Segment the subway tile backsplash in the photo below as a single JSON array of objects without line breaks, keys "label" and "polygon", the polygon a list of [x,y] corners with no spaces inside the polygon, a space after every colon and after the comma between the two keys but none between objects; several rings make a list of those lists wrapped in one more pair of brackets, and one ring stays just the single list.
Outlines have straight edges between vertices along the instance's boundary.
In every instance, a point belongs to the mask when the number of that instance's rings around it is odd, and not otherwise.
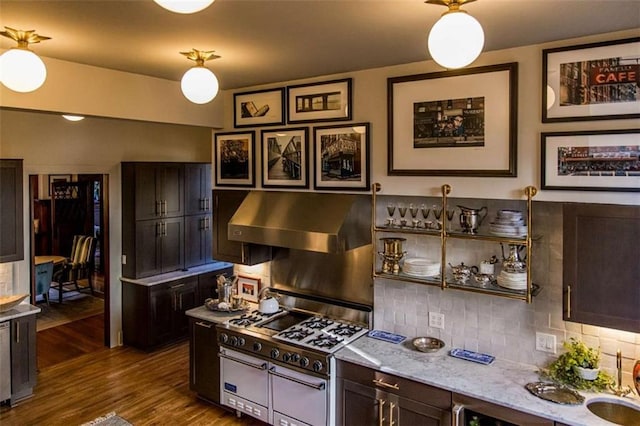
[{"label": "subway tile backsplash", "polygon": [[[600,347],[602,354],[602,367],[615,377],[616,351],[621,349],[623,357],[623,383],[631,385],[631,369],[635,359],[640,359],[640,334],[562,321],[562,207],[560,203],[546,202],[534,202],[533,213],[533,233],[534,237],[532,271],[533,282],[541,286],[541,291],[532,304],[500,297],[423,285],[376,278],[374,285],[374,328],[398,333],[411,338],[418,336],[430,336],[442,339],[449,348],[458,347],[492,354],[498,358],[543,367],[563,351],[562,342],[571,337],[580,338],[593,347]],[[456,265],[461,260],[477,265],[482,256],[478,252],[486,253],[486,247],[479,249],[477,244],[466,244],[456,247]],[[536,331],[555,335],[557,342],[556,355],[534,350]],[[407,253],[433,251],[430,243],[420,242],[410,235],[406,241]],[[444,329],[430,328],[428,321],[428,312],[439,312],[445,315]],[[387,213],[378,207],[378,216],[383,219]]]}]

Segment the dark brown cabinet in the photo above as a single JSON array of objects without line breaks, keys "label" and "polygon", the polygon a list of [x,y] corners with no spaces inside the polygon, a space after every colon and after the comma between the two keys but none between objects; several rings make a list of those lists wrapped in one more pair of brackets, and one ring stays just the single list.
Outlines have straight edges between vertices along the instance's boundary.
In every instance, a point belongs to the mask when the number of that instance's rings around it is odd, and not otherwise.
[{"label": "dark brown cabinet", "polygon": [[186,215],[191,215],[207,213],[211,213],[213,207],[212,203],[211,164],[207,163],[187,163],[185,166],[185,203]]},{"label": "dark brown cabinet", "polygon": [[219,347],[218,343],[216,327],[214,323],[193,318],[190,318],[190,389],[197,392],[198,396],[207,400],[218,404],[220,401],[220,362],[218,356]]},{"label": "dark brown cabinet", "polygon": [[23,161],[20,159],[0,159],[0,211],[2,215],[2,220],[0,220],[0,263],[24,260],[23,223]]},{"label": "dark brown cabinet", "polygon": [[137,221],[135,228],[136,244],[138,252],[133,259],[128,260],[135,263],[136,277],[146,277],[177,270],[182,269],[184,264],[184,219],[179,217],[156,220]]},{"label": "dark brown cabinet", "polygon": [[399,426],[406,425],[450,425],[451,421],[452,393],[444,390],[346,362],[339,361],[337,373],[337,424],[345,425],[362,424],[386,424]]},{"label": "dark brown cabinet", "polygon": [[[454,409],[457,413],[460,419],[459,424],[467,425],[471,424],[513,426],[519,425],[536,426],[555,426],[554,421],[523,412],[457,393],[453,393],[453,399]],[[556,426],[561,426],[561,423],[555,423]]]},{"label": "dark brown cabinet", "polygon": [[218,260],[247,265],[253,265],[265,262],[271,260],[271,247],[228,240],[228,222],[249,192],[241,190],[213,190],[214,208],[214,214],[213,227],[214,231],[213,240],[213,257]]},{"label": "dark brown cabinet", "polygon": [[640,207],[632,206],[597,204],[565,203],[563,210],[563,319],[571,321],[640,333],[640,287],[637,283],[640,275],[640,263],[638,259],[637,244],[640,239]]},{"label": "dark brown cabinet", "polygon": [[10,322],[11,332],[10,331],[11,339],[10,349],[11,355],[11,404],[12,404],[32,395],[33,388],[36,384],[37,377],[36,356],[36,318],[35,314],[12,319]]},{"label": "dark brown cabinet", "polygon": [[205,264],[213,261],[212,254],[212,221],[211,214],[203,214],[199,215],[185,216],[185,267],[188,268]]},{"label": "dark brown cabinet", "polygon": [[123,167],[131,167],[135,186],[135,220],[141,220],[154,219],[160,217],[171,217],[182,216],[184,212],[184,166],[180,163],[123,163]]}]

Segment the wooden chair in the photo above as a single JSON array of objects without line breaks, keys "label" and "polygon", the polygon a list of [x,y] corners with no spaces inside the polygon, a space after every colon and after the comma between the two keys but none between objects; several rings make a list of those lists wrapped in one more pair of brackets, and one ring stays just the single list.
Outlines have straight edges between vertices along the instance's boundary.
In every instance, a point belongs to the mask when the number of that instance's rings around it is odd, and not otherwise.
[{"label": "wooden chair", "polygon": [[36,295],[42,295],[48,306],[49,304],[49,290],[51,286],[54,268],[53,261],[43,263],[35,266],[35,291]]},{"label": "wooden chair", "polygon": [[[89,288],[94,295],[92,278],[94,267],[94,255],[96,247],[96,238],[89,236],[75,235],[73,240],[71,254],[63,268],[56,272],[52,286],[59,289],[59,302],[62,302],[63,291],[69,291],[64,289],[65,284],[74,283],[76,292]],[[88,279],[88,287],[80,287],[77,282],[82,279]]]}]

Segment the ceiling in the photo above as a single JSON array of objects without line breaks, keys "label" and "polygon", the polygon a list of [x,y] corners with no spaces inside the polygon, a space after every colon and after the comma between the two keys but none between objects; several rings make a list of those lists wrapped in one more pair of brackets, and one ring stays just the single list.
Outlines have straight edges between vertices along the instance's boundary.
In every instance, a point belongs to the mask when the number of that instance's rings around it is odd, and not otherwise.
[{"label": "ceiling", "polygon": [[[223,90],[413,62],[429,59],[426,49],[426,38],[429,30],[446,8],[442,6],[428,5],[422,0],[217,0],[208,9],[192,15],[174,14],[160,7],[151,0],[64,0],[60,1],[0,0],[0,25],[23,30],[33,30],[52,39],[32,46],[32,50],[42,56],[178,81],[192,63],[178,53],[192,49],[213,50],[222,58],[207,62],[207,66],[217,74]],[[485,51],[489,51],[640,27],[640,0],[479,0],[462,7],[481,22],[485,30]],[[0,48],[8,49],[16,43],[2,36]]]}]

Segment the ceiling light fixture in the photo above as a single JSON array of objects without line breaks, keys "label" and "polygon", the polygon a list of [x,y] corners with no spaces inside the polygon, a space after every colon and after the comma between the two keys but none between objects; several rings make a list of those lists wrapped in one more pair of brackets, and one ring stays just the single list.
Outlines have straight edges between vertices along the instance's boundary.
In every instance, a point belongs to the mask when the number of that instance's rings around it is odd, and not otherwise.
[{"label": "ceiling light fixture", "polygon": [[15,91],[24,93],[33,91],[39,88],[44,82],[47,74],[45,64],[35,53],[28,49],[28,45],[50,39],[50,37],[41,36],[35,33],[35,30],[27,30],[29,31],[18,30],[5,26],[5,31],[0,32],[0,35],[10,38],[18,43],[18,46],[5,51],[0,57],[0,81],[8,88]]},{"label": "ceiling light fixture", "polygon": [[155,3],[168,10],[172,12],[184,14],[196,13],[206,8],[212,4],[215,0],[154,0]]},{"label": "ceiling light fixture", "polygon": [[181,82],[181,88],[184,95],[189,101],[198,104],[204,104],[209,102],[214,99],[218,92],[219,88],[219,84],[216,75],[204,66],[204,61],[220,58],[220,56],[214,55],[214,51],[202,51],[195,49],[188,52],[179,52],[189,59],[195,61],[196,65],[187,71],[183,76]]},{"label": "ceiling light fixture", "polygon": [[431,30],[428,37],[428,49],[432,58],[443,67],[452,69],[465,67],[474,61],[480,54],[484,46],[484,33],[481,25],[476,19],[460,8],[463,4],[472,2],[476,0],[426,0],[427,4],[443,5],[449,8],[434,25]]},{"label": "ceiling light fixture", "polygon": [[84,116],[72,115],[67,114],[63,114],[62,117],[69,121],[75,122],[83,120],[85,118]]}]

